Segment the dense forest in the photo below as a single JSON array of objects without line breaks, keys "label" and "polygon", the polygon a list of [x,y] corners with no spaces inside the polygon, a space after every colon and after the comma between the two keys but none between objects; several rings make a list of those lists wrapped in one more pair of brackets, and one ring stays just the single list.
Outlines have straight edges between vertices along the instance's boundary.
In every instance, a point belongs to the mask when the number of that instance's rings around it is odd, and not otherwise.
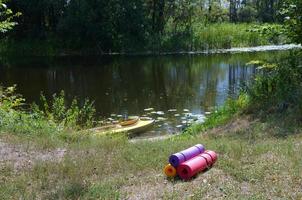
[{"label": "dense forest", "polygon": [[[73,50],[89,49],[98,53],[148,51],[185,51],[227,48],[235,46],[252,46],[270,43],[280,43],[279,34],[280,29],[279,25],[271,26],[274,31],[268,38],[262,39],[254,32],[266,30],[266,27],[259,28],[258,24],[269,23],[281,23],[285,19],[281,12],[287,5],[286,1],[278,0],[146,0],[134,0],[130,1],[120,0],[35,0],[27,1],[9,0],[4,3],[15,13],[19,13],[14,18],[18,25],[4,38],[15,43],[31,43],[31,47],[36,43],[50,44],[56,48],[61,48]],[[231,25],[235,23],[245,23],[240,26]],[[255,27],[246,24],[253,23]]]}]

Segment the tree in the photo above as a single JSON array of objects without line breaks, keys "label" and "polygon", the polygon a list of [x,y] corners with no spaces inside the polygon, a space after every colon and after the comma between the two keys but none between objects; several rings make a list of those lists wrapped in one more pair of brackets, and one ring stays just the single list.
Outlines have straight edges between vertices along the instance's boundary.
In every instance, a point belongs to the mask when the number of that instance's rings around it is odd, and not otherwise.
[{"label": "tree", "polygon": [[230,0],[229,5],[229,18],[231,22],[237,22],[238,20],[237,12],[240,2],[239,0]]},{"label": "tree", "polygon": [[228,16],[227,9],[223,8],[223,6],[221,6],[220,1],[211,1],[211,2],[210,6],[208,10],[209,10],[207,18],[209,22],[213,23],[227,21]]},{"label": "tree", "polygon": [[9,4],[12,10],[16,12],[21,12],[23,17],[18,18],[18,26],[16,32],[18,38],[24,37],[37,38],[47,38],[50,34],[54,34],[60,19],[65,10],[65,7],[68,1],[64,0],[30,0],[24,1],[14,0],[10,0]]},{"label": "tree", "polygon": [[13,28],[17,23],[13,21],[14,17],[17,17],[15,16],[20,15],[20,13],[14,14],[13,13],[7,6],[3,0],[0,0],[0,32],[4,33]]},{"label": "tree", "polygon": [[302,1],[300,0],[287,0],[284,2],[284,6],[281,12],[281,13],[284,18],[284,20],[287,31],[288,36],[293,40],[291,41],[301,44],[302,42]]},{"label": "tree", "polygon": [[[147,15],[143,0],[134,0],[130,1],[122,0],[70,0],[66,6],[64,12],[59,21],[57,28],[57,33],[60,39],[62,39],[72,48],[82,49],[84,47],[88,47],[101,53],[116,51],[129,51],[145,46],[146,31],[149,31]],[[155,24],[154,29],[158,30],[158,23]]]},{"label": "tree", "polygon": [[278,0],[253,0],[257,10],[258,15],[257,17],[259,21],[264,22],[273,22],[277,21],[277,17],[279,10],[280,12],[280,7],[284,1]]},{"label": "tree", "polygon": [[253,1],[245,1],[241,4],[244,5],[240,7],[238,11],[238,20],[241,22],[251,22],[256,21],[257,13],[257,11],[252,2]]}]

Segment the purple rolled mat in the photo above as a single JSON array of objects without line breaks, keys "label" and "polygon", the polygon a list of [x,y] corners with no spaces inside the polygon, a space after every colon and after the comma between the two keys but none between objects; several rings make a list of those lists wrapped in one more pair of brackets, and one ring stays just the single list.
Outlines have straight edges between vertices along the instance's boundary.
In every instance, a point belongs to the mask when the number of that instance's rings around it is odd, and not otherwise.
[{"label": "purple rolled mat", "polygon": [[169,163],[174,167],[178,167],[181,163],[186,161],[204,152],[205,150],[205,149],[202,144],[198,144],[194,146],[180,152],[173,154],[169,157]]}]

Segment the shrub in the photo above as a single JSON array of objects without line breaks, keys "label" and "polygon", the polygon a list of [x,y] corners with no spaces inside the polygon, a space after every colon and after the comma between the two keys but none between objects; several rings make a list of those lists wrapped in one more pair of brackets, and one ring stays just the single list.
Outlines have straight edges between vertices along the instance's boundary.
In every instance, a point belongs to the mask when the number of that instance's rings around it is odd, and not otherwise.
[{"label": "shrub", "polygon": [[71,104],[68,107],[65,97],[64,91],[61,91],[60,94],[54,94],[51,102],[48,103],[46,98],[42,93],[41,96],[42,107],[41,110],[42,112],[48,119],[53,120],[58,124],[68,127],[73,128],[78,127],[76,126],[83,127],[89,127],[93,126],[95,117],[95,110],[93,102],[92,102],[87,99],[84,101],[83,106],[79,106],[77,99],[73,99]]},{"label": "shrub", "polygon": [[40,135],[45,134],[50,135],[62,133],[63,129],[74,129],[93,126],[95,118],[95,109],[92,102],[85,100],[83,106],[79,106],[78,102],[75,98],[68,107],[65,99],[65,95],[63,91],[58,95],[54,94],[51,102],[49,104],[44,95],[41,95],[42,109],[40,109],[38,105],[34,104],[26,107],[25,100],[22,96],[16,93],[16,86],[6,88],[0,87],[0,131],[3,132],[31,135]]},{"label": "shrub", "polygon": [[275,63],[279,64],[276,64],[261,62],[257,62],[254,64],[258,65],[258,72],[252,84],[246,88],[247,93],[251,99],[251,106],[262,109],[267,110],[276,110],[280,111],[285,110],[288,108],[295,108],[297,112],[302,113],[302,75],[302,71],[301,52],[292,52],[290,56],[282,58]]},{"label": "shrub", "polygon": [[12,87],[5,88],[1,87],[0,90],[0,131],[5,132],[24,134],[30,135],[53,134],[60,132],[55,123],[47,120],[38,112],[34,110],[28,112],[24,110],[25,100],[21,95],[15,93],[16,87],[12,85]]}]

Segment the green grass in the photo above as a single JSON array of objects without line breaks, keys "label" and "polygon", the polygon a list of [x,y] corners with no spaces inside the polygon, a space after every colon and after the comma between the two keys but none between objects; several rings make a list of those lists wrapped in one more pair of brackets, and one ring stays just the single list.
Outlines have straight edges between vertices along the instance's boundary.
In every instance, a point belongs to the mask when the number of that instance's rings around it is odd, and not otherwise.
[{"label": "green grass", "polygon": [[[257,24],[249,23],[251,24],[243,23],[236,24],[230,23],[222,23],[210,24],[206,25],[201,23],[195,23],[192,30],[193,34],[192,36],[186,35],[173,35],[173,31],[167,33],[167,35],[163,41],[163,51],[173,51],[182,50],[187,51],[191,50],[191,46],[193,51],[199,51],[217,49],[227,49],[237,47],[247,47],[264,45],[275,44],[279,44],[286,43],[287,40],[286,37],[276,33],[264,34],[263,33],[262,29],[268,26],[267,24]],[[278,27],[281,25],[272,24],[273,27]]]},{"label": "green grass", "polygon": [[[116,199],[130,197],[146,198],[181,199],[186,198],[199,199],[206,196],[210,199],[224,197],[231,199],[243,199],[292,198],[297,199],[302,198],[300,187],[302,180],[302,163],[299,156],[302,152],[302,134],[296,134],[285,137],[276,137],[272,132],[278,132],[279,128],[277,118],[264,122],[247,118],[248,123],[246,126],[243,119],[233,119],[218,130],[212,129],[208,130],[202,134],[189,137],[175,137],[167,140],[157,141],[129,142],[126,137],[99,137],[83,136],[77,140],[69,140],[59,143],[45,135],[38,139],[32,138],[25,138],[19,135],[13,136],[7,133],[1,133],[1,140],[14,146],[28,144],[36,152],[51,151],[57,148],[66,148],[67,152],[62,161],[34,161],[33,167],[25,167],[16,172],[11,162],[1,165],[0,186],[0,199],[33,199],[37,198],[48,199]],[[162,171],[169,155],[197,143],[202,143],[209,149],[217,151],[219,155],[218,163],[207,172],[188,182],[166,179]],[[76,139],[80,136],[72,136]],[[70,137],[74,134],[69,132]]]},{"label": "green grass", "polygon": [[224,103],[224,105],[214,109],[210,116],[209,116],[203,124],[194,124],[187,129],[186,128],[185,133],[189,135],[193,135],[200,134],[200,133],[212,128],[222,125],[226,123],[236,116],[239,116],[249,104],[249,97],[244,94],[240,94],[237,100],[229,99]]},{"label": "green grass", "polygon": [[262,36],[258,33],[250,32],[246,31],[253,25],[249,24],[231,24],[225,23],[227,24],[214,24],[209,26],[203,27],[198,27],[195,33],[195,48],[202,49],[218,49],[222,48],[243,47],[254,46],[270,44],[267,37]]},{"label": "green grass", "polygon": [[[20,96],[9,93],[2,93],[2,101],[0,105],[0,149],[0,199],[123,199],[127,198],[150,199],[215,199],[219,198],[234,199],[301,199],[302,169],[301,157],[302,153],[302,127],[293,118],[290,111],[279,114],[271,114],[265,118],[260,118],[255,115],[245,115],[241,113],[249,104],[249,98],[245,95],[241,95],[237,101],[229,100],[223,107],[212,113],[204,124],[192,127],[183,135],[157,141],[141,141],[131,142],[125,135],[105,136],[93,136],[84,132],[80,133],[56,123],[50,123],[49,119],[42,117],[35,118],[32,113],[25,112],[14,106],[20,104]],[[167,179],[163,173],[163,167],[167,164],[169,155],[198,143],[204,144],[206,148],[216,151],[218,155],[218,161],[213,168],[191,180],[186,182],[178,179]]]}]

